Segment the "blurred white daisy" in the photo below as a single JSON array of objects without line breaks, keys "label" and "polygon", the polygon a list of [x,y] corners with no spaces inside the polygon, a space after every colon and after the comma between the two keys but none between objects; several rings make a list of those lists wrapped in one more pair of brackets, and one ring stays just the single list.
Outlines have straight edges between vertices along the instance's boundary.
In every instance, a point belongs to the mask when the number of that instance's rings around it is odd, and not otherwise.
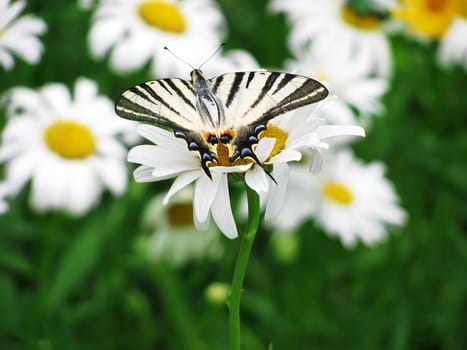
[{"label": "blurred white daisy", "polygon": [[10,70],[13,68],[14,64],[13,54],[20,57],[30,64],[37,64],[41,57],[43,52],[43,47],[38,37],[46,31],[46,24],[43,20],[31,15],[26,15],[19,18],[18,17],[25,6],[27,2],[20,0],[11,3],[10,0],[2,0],[0,3],[0,63],[5,69]]},{"label": "blurred white daisy", "polygon": [[127,186],[126,148],[115,138],[118,134],[131,132],[135,126],[131,123],[123,121],[114,114],[112,101],[106,97],[97,95],[97,84],[90,80],[82,78],[76,82],[73,97],[63,84],[49,84],[37,91],[23,87],[14,88],[6,95],[8,120],[2,135],[2,143],[0,147],[0,162],[6,162],[6,176],[14,195],[31,179],[31,203],[37,210],[61,209],[77,215],[83,214],[97,203],[104,188],[108,188],[114,194],[121,194]]},{"label": "blurred white daisy", "polygon": [[224,33],[224,19],[213,0],[101,0],[94,17],[94,21],[89,36],[89,44],[94,57],[101,59],[110,51],[110,65],[119,72],[126,72],[138,69],[150,62],[153,74],[157,77],[171,75],[180,76],[186,73],[186,64],[179,60],[174,59],[164,48],[166,46],[184,60],[195,66],[201,64],[221,43]]},{"label": "blurred white daisy", "polygon": [[197,230],[194,224],[193,215],[193,203],[192,201],[193,191],[191,187],[186,187],[177,193],[167,205],[163,204],[164,194],[157,195],[149,204],[146,208],[143,215],[144,224],[145,228],[150,230],[150,234],[138,241],[138,249],[150,260],[156,262],[163,261],[174,266],[181,266],[190,261],[203,258],[211,259],[219,259],[223,252],[223,247],[217,230],[213,228],[203,231]]},{"label": "blurred white daisy", "polygon": [[296,58],[287,62],[286,67],[290,70],[319,79],[329,89],[331,94],[337,97],[329,99],[321,106],[320,114],[327,119],[330,123],[347,125],[358,124],[366,126],[370,116],[380,114],[383,110],[382,97],[388,88],[388,78],[371,76],[371,66],[367,56],[359,52],[353,53],[347,41],[338,45],[322,42],[318,42],[310,48],[294,51]]},{"label": "blurred white daisy", "polygon": [[374,72],[379,75],[387,76],[391,73],[392,59],[388,40],[385,34],[384,23],[379,16],[370,14],[366,15],[359,13],[350,6],[348,0],[314,0],[312,4],[307,0],[271,0],[271,10],[278,12],[285,12],[292,27],[289,44],[293,52],[322,41],[337,46],[344,45],[352,50],[350,52],[356,52],[367,57]]},{"label": "blurred white daisy", "polygon": [[285,204],[286,208],[276,220],[275,225],[283,230],[291,230],[306,218],[314,217],[324,230],[331,235],[339,236],[345,246],[353,246],[358,239],[367,244],[372,244],[384,239],[387,233],[387,225],[403,225],[407,215],[399,205],[397,196],[391,184],[384,176],[384,165],[380,162],[373,162],[366,165],[354,157],[350,151],[339,151],[332,159],[327,159],[322,171],[317,177],[308,177],[304,169],[294,169],[294,184],[293,189],[289,191]]},{"label": "blurred white daisy", "polygon": [[442,64],[446,64],[455,63],[462,64],[467,68],[467,5],[465,0],[446,0],[442,1],[424,0],[403,0],[401,6],[394,8],[392,12],[393,17],[400,20],[406,24],[409,32],[418,37],[439,40],[441,44],[439,51],[439,58]]}]

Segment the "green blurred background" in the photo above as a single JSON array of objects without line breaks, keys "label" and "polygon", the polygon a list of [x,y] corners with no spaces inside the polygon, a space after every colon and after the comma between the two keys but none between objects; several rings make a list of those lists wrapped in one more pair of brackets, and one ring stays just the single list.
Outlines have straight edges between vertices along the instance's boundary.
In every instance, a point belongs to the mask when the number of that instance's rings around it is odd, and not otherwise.
[{"label": "green blurred background", "polygon": [[[462,68],[443,69],[436,63],[436,47],[394,35],[391,39],[395,72],[385,99],[386,114],[376,118],[365,139],[353,146],[357,155],[366,161],[381,160],[387,164],[387,176],[393,183],[410,218],[404,228],[392,230],[387,240],[373,247],[358,245],[352,250],[345,249],[337,238],[330,238],[310,221],[301,226],[295,237],[296,251],[292,256],[281,256],[280,249],[286,242],[276,245],[266,230],[258,234],[246,279],[242,303],[243,349],[266,349],[269,343],[276,349],[335,349],[454,350],[467,348],[467,74]],[[226,349],[228,337],[227,308],[205,300],[205,288],[214,281],[229,283],[239,242],[223,239],[226,255],[215,263],[201,259],[179,269],[163,264],[150,264],[134,250],[135,240],[146,233],[140,216],[149,199],[167,188],[168,183],[137,185],[132,180],[127,191],[120,199],[107,194],[99,205],[82,218],[73,218],[57,212],[38,214],[28,207],[28,188],[10,202],[10,211],[0,217],[0,349],[195,349]],[[62,82],[71,87],[79,76],[91,77],[100,84],[100,92],[114,99],[123,89],[150,78],[147,69],[134,74],[120,75],[110,70],[106,62],[96,62],[89,57],[86,38],[90,25],[91,11],[78,11],[75,1],[29,1],[27,12],[36,14],[48,23],[48,32],[43,38],[45,53],[39,65],[31,67],[17,59],[14,71],[0,73],[0,92],[17,85],[38,87],[50,82]],[[288,27],[284,16],[267,13],[265,0],[218,0],[228,24],[227,50],[241,48],[250,51],[264,68],[279,67],[290,54],[287,50]],[[0,111],[1,126],[5,119],[4,111]]]}]

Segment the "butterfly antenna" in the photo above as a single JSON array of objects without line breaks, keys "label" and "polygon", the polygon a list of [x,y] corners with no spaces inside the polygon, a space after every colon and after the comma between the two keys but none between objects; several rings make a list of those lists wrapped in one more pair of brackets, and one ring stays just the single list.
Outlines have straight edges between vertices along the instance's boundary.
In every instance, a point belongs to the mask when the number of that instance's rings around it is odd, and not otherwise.
[{"label": "butterfly antenna", "polygon": [[191,67],[194,71],[195,69],[195,67],[186,61],[182,59],[178,56],[173,53],[168,47],[164,46],[165,51],[166,50],[175,57],[175,58]]},{"label": "butterfly antenna", "polygon": [[215,51],[203,62],[198,67],[198,69],[202,69],[200,68],[207,62],[220,51],[221,48],[225,46],[225,43],[221,43]]}]

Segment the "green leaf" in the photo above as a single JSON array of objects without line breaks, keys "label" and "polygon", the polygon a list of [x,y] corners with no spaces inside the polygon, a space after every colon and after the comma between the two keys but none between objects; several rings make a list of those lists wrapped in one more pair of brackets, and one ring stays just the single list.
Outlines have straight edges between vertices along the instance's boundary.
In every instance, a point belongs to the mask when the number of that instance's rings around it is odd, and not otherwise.
[{"label": "green leaf", "polygon": [[64,303],[67,298],[73,291],[94,268],[98,259],[103,238],[102,232],[95,226],[85,230],[72,241],[68,248],[64,251],[62,256],[57,265],[57,270],[51,284],[49,292],[47,296],[47,306],[51,312]]}]

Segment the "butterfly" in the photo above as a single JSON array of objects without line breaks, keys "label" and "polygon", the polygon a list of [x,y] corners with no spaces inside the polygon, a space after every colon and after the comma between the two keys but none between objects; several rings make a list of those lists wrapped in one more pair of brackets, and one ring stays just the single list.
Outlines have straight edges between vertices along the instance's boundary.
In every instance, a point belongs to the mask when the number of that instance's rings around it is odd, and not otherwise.
[{"label": "butterfly", "polygon": [[239,158],[249,158],[262,167],[253,149],[270,120],[286,112],[324,99],[328,94],[328,90],[320,82],[304,76],[282,72],[266,71],[233,72],[206,79],[200,69],[192,69],[190,81],[178,78],[169,78],[144,82],[126,90],[117,99],[115,109],[118,115],[127,119],[153,123],[161,127],[173,130],[175,136],[186,141],[189,150],[199,152],[202,168],[208,177],[212,178],[208,167],[218,162],[217,146],[219,142],[229,148],[229,161],[233,163]]}]

